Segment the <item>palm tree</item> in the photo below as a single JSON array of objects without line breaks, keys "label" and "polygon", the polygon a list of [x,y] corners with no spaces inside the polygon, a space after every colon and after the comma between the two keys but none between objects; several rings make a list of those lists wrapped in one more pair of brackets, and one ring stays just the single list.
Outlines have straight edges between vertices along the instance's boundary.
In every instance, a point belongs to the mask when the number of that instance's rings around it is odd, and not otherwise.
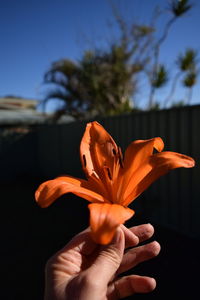
[{"label": "palm tree", "polygon": [[78,118],[82,117],[88,113],[88,112],[93,115],[100,114],[111,114],[116,111],[131,109],[130,100],[132,94],[136,88],[136,82],[134,79],[133,73],[138,72],[140,67],[137,69],[130,66],[128,62],[129,58],[129,55],[123,47],[114,45],[110,51],[101,53],[90,52],[86,52],[81,60],[77,64],[67,59],[53,63],[50,69],[46,73],[44,77],[44,82],[47,84],[51,84],[52,87],[46,95],[45,102],[53,98],[57,98],[62,99],[65,103],[65,108],[66,112]]},{"label": "palm tree", "polygon": [[177,84],[179,79],[183,73],[187,72],[191,73],[196,69],[197,59],[197,51],[194,51],[196,50],[189,48],[191,49],[186,49],[185,53],[179,55],[177,60],[176,63],[178,68],[178,72],[176,74],[172,83],[172,85],[170,91],[168,95],[164,101],[164,106],[165,108],[168,104],[170,100],[171,101],[176,89]]},{"label": "palm tree", "polygon": [[92,51],[86,51],[78,62],[74,62],[68,59],[61,60],[53,63],[44,76],[44,83],[49,84],[51,88],[48,92],[45,98],[44,103],[53,98],[57,98],[62,99],[65,103],[65,111],[77,118],[81,118],[89,114],[93,116],[98,114],[107,115],[129,111],[134,109],[134,96],[137,90],[137,74],[144,70],[145,65],[149,63],[149,59],[147,52],[151,39],[153,31],[152,27],[132,24],[130,28],[127,27],[121,18],[117,15],[117,21],[121,31],[121,36],[117,42],[110,43],[107,50],[103,51],[96,50]]},{"label": "palm tree", "polygon": [[155,104],[153,100],[154,94],[155,94],[155,90],[160,88],[164,86],[167,83],[168,79],[168,73],[164,65],[162,64],[163,65],[159,65],[158,68],[157,72],[154,72],[154,77],[152,78],[151,85],[151,93],[149,99],[149,109],[150,109],[154,108]]},{"label": "palm tree", "polygon": [[172,17],[169,19],[164,28],[163,33],[156,43],[155,44],[153,51],[154,52],[153,57],[154,61],[153,63],[152,70],[149,77],[150,79],[150,87],[151,87],[150,91],[149,102],[149,107],[150,109],[153,105],[153,101],[155,90],[155,86],[151,84],[154,81],[151,79],[155,77],[159,67],[159,60],[160,50],[161,46],[163,43],[167,38],[171,27],[176,20],[181,17],[185,14],[191,9],[193,5],[190,2],[190,0],[171,0],[168,10],[172,13]]},{"label": "palm tree", "polygon": [[189,105],[190,104],[192,97],[193,88],[196,83],[197,79],[197,74],[195,70],[188,72],[185,77],[183,81],[183,85],[187,88],[188,88],[188,94],[186,102]]},{"label": "palm tree", "polygon": [[190,0],[172,0],[170,5],[170,9],[174,15],[174,16],[179,17],[181,16],[191,9],[193,6],[190,2]]}]

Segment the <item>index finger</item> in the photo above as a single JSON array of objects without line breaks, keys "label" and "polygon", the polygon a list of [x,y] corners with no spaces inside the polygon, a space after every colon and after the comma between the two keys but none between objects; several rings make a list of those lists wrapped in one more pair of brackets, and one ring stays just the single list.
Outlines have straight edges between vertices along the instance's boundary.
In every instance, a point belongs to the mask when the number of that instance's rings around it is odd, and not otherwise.
[{"label": "index finger", "polygon": [[128,228],[123,225],[121,225],[121,229],[123,230],[125,237],[125,246],[126,248],[135,246],[139,243],[144,241],[152,237],[154,233],[154,228],[151,224],[147,223],[149,224],[145,224],[134,226],[128,229]]}]

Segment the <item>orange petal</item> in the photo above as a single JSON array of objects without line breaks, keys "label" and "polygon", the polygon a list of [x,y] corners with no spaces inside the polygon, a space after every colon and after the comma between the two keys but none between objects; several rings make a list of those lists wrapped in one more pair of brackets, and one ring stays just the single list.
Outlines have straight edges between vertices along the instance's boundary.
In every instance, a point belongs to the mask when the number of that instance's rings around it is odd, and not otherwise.
[{"label": "orange petal", "polygon": [[153,150],[155,149],[159,152],[161,152],[162,151],[164,147],[164,143],[160,137],[156,137],[148,140],[137,140],[131,143],[126,150],[124,160],[124,169],[130,170],[133,171],[137,169],[144,161],[148,157],[153,154]]},{"label": "orange petal", "polygon": [[[111,136],[108,133],[98,122],[92,122],[87,124],[86,129],[81,142],[80,149],[80,154],[81,158],[82,166],[87,176],[94,174],[99,178],[104,181],[104,176],[112,176],[114,165],[116,161],[116,153],[118,153],[118,148]],[[105,173],[105,167],[109,168],[108,169],[108,174]]]},{"label": "orange petal", "polygon": [[[122,199],[126,190],[127,190],[127,186],[129,186],[131,180],[132,190],[135,186],[134,181],[132,180],[134,172],[142,165],[143,165],[146,160],[153,154],[153,150],[155,149],[160,152],[162,151],[164,147],[164,143],[160,137],[156,137],[148,140],[137,140],[131,143],[126,150],[124,160],[124,167],[121,171],[122,182],[119,186],[122,188],[118,191],[118,199]],[[139,175],[141,174],[136,174]]]},{"label": "orange petal", "polygon": [[41,207],[46,207],[50,205],[52,203],[58,198],[64,194],[68,193],[72,193],[83,198],[92,202],[103,202],[104,198],[100,195],[91,190],[90,187],[89,183],[85,180],[80,179],[66,176],[65,177],[63,176],[64,177],[59,177],[53,180],[50,180],[45,182],[40,185],[36,191],[35,196],[35,198],[38,203]]},{"label": "orange petal", "polygon": [[136,172],[140,173],[140,178],[134,175],[132,180],[136,186],[136,187],[131,189],[131,181],[129,184],[129,190],[126,194],[125,199],[122,205],[127,205],[135,199],[157,179],[171,170],[177,168],[181,167],[188,168],[194,167],[195,161],[190,157],[179,153],[171,152],[166,151],[166,152],[157,153],[151,156],[149,160],[148,164],[141,166]]},{"label": "orange petal", "polygon": [[101,244],[108,244],[112,239],[115,233],[117,227],[133,216],[134,212],[134,211],[128,208],[124,208],[123,206],[116,204],[106,204],[108,203],[101,204],[99,203],[89,204],[90,214],[90,223],[92,236],[95,242]]}]

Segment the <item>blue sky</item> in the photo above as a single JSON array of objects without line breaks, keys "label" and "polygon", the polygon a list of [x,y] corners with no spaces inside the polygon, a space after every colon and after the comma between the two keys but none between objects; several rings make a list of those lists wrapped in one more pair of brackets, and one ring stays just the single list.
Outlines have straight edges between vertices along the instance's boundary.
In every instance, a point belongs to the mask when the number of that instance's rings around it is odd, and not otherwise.
[{"label": "blue sky", "polygon": [[[42,99],[44,90],[42,84],[44,72],[48,69],[52,62],[65,57],[76,60],[80,58],[84,50],[93,47],[103,45],[113,36],[117,34],[116,26],[113,21],[111,7],[108,0],[36,0],[32,1],[22,0],[1,0],[0,5],[0,74],[0,97],[8,95],[20,96],[30,98]],[[166,42],[163,45],[161,51],[161,59],[168,63],[169,70],[172,70],[175,57],[187,47],[193,47],[200,52],[200,36],[198,31],[200,27],[200,1],[193,0],[195,7],[190,11],[188,15],[182,18],[175,23]],[[134,20],[144,22],[148,22],[152,11],[157,3],[163,8],[167,8],[168,0],[112,0],[120,10],[125,18],[130,21]],[[200,77],[198,84],[194,90],[192,104],[200,103]],[[141,91],[137,97],[144,100],[147,96],[147,92],[143,87],[141,82]],[[179,99],[186,92],[182,87],[179,91]],[[162,17],[159,24],[160,29],[166,20]],[[111,22],[113,23],[112,28],[107,25]],[[164,89],[160,95],[166,92]]]}]

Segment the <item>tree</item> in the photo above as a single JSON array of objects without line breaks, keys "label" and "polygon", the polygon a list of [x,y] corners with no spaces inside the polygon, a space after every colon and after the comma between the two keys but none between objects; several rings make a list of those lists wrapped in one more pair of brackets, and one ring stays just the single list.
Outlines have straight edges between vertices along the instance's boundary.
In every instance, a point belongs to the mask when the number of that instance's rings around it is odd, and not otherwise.
[{"label": "tree", "polygon": [[[155,92],[155,90],[160,88],[164,86],[167,83],[168,79],[168,73],[164,65],[158,65],[156,71],[154,70],[151,76],[151,86],[149,100],[149,109],[150,109],[154,108],[155,104],[155,101],[154,103],[153,99]],[[157,104],[156,105],[157,107]]]},{"label": "tree", "polygon": [[[57,98],[62,99],[65,103],[64,111],[78,118],[83,118],[87,116],[104,115],[110,115],[132,110],[136,109],[135,96],[138,90],[138,82],[141,74],[147,75],[150,86],[150,94],[148,104],[149,109],[155,106],[154,99],[155,91],[166,84],[169,76],[165,65],[159,62],[160,49],[162,44],[166,39],[172,25],[177,19],[185,14],[192,6],[188,0],[172,0],[170,3],[170,9],[172,16],[166,24],[163,30],[163,34],[158,38],[156,36],[156,21],[161,13],[155,13],[149,25],[143,24],[134,24],[128,25],[114,6],[113,10],[115,19],[120,29],[120,35],[117,41],[112,41],[106,49],[95,49],[85,52],[79,61],[75,62],[68,59],[65,59],[54,62],[44,76],[44,83],[51,86],[45,98],[45,102],[53,98]],[[187,79],[185,84],[189,84]]]},{"label": "tree", "polygon": [[133,95],[137,92],[137,74],[143,70],[148,60],[147,56],[143,56],[142,54],[148,46],[147,41],[153,30],[150,27],[137,25],[132,27],[132,41],[130,42],[125,31],[121,30],[121,36],[118,43],[112,43],[107,50],[101,51],[97,50],[93,51],[86,51],[79,62],[74,62],[68,59],[61,60],[53,63],[50,68],[45,74],[44,79],[44,84],[51,84],[51,88],[46,95],[45,102],[53,98],[59,98],[66,102],[65,111],[79,119],[89,114],[94,116],[98,114],[109,115],[132,110],[134,101]]},{"label": "tree", "polygon": [[[197,73],[196,71],[197,67],[197,51],[191,48],[187,49],[186,49],[184,54],[180,54],[177,59],[176,64],[178,68],[178,71],[173,79],[170,91],[168,95],[164,101],[164,107],[166,107],[167,106],[169,102],[173,100],[173,96],[175,92],[178,81],[183,74],[185,75],[185,79],[183,80],[184,86],[188,87],[191,92],[191,88],[195,85],[196,81]],[[192,94],[190,94],[191,98]]]},{"label": "tree", "polygon": [[195,70],[191,70],[193,71],[188,72],[185,77],[183,81],[183,84],[188,90],[187,102],[185,103],[190,104],[192,98],[192,94],[193,88],[196,83],[197,77],[197,72]]},{"label": "tree", "polygon": [[[153,52],[153,63],[149,72],[150,93],[148,107],[150,109],[155,106],[154,105],[154,97],[156,89],[158,89],[164,86],[167,82],[168,74],[167,76],[166,68],[164,72],[160,72],[159,60],[160,52],[160,50],[162,45],[167,38],[169,33],[170,29],[177,19],[181,17],[185,14],[192,8],[192,4],[187,0],[172,0],[169,4],[168,10],[170,11],[172,15],[170,19],[168,20],[163,30],[163,32],[161,36],[155,42],[155,43],[152,48]],[[156,85],[155,82],[154,78],[157,78],[158,81],[163,83],[161,84]],[[164,79],[163,75],[165,72],[165,77]],[[163,70],[164,69],[164,65],[162,65]],[[159,76],[161,76],[160,80]]]}]

